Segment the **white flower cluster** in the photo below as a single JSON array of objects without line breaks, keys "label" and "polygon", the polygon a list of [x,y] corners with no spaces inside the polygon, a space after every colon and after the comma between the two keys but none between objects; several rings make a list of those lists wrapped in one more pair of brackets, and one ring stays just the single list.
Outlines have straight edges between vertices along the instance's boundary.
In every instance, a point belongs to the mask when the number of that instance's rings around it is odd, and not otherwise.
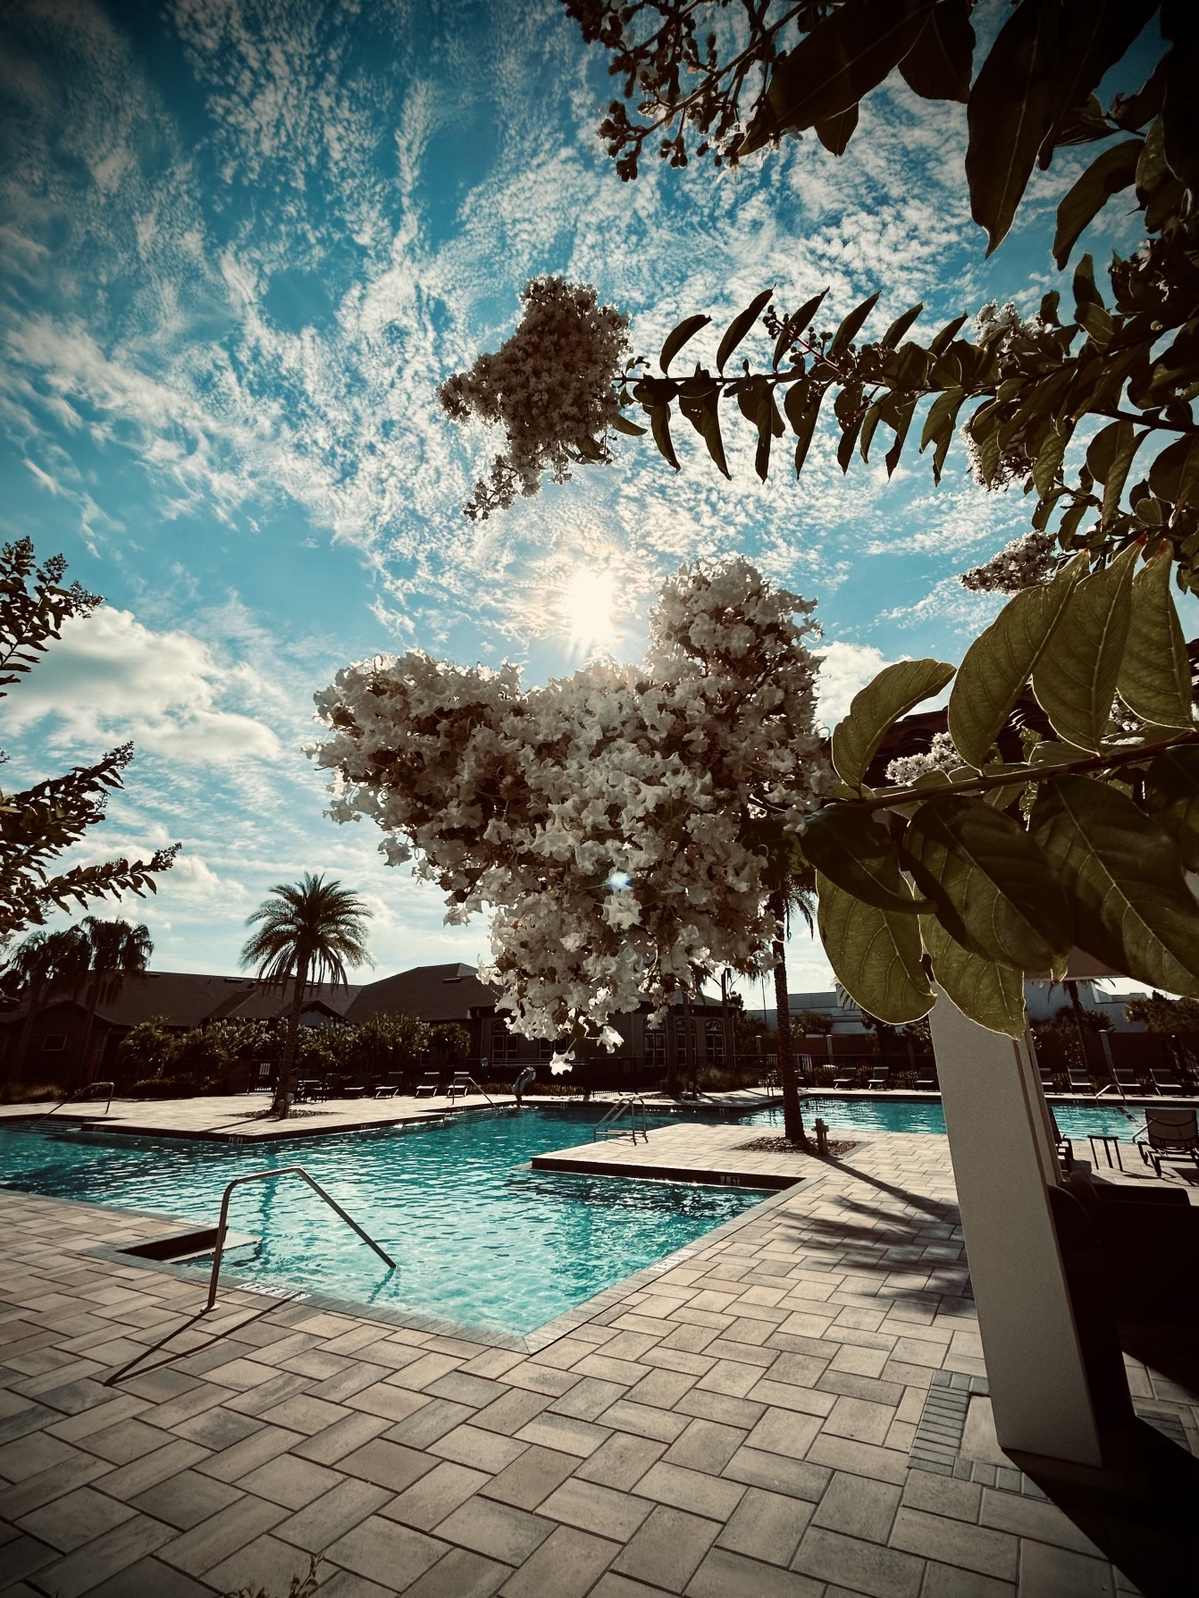
[{"label": "white flower cluster", "polygon": [[[1001,306],[992,301],[977,314],[973,325],[979,347],[988,347],[996,359],[1000,380],[1033,373],[1042,367],[1046,358],[1054,358],[1061,353],[1060,333],[1038,317],[1024,320],[1010,301]],[[1024,481],[1032,470],[1034,459],[1020,434],[1004,434],[1002,444],[994,433],[985,442],[975,439],[968,422],[964,431],[969,466],[976,483],[994,489]]]},{"label": "white flower cluster", "polygon": [[613,459],[605,435],[619,412],[616,384],[628,348],[628,318],[609,306],[600,306],[594,287],[570,285],[560,278],[533,279],[520,294],[526,310],[514,334],[494,353],[481,354],[469,371],[449,377],[438,392],[442,406],[449,418],[462,423],[473,417],[505,429],[508,450],[494,460],[490,480],[477,483],[465,513],[473,519],[485,519],[493,509],[510,507],[519,491],[527,498],[537,494],[542,474],[548,471],[555,483],[569,480],[571,464],[579,461],[608,462]]},{"label": "white flower cluster", "polygon": [[963,761],[948,732],[938,732],[933,736],[929,749],[924,753],[895,759],[888,764],[885,773],[888,782],[904,786],[911,786],[922,776],[933,771],[947,771],[962,765]]},{"label": "white flower cluster", "polygon": [[829,778],[814,724],[815,659],[804,644],[812,606],[766,582],[748,562],[738,559],[716,566],[687,568],[665,586],[651,618],[651,646],[639,668],[600,662],[539,689],[522,690],[516,668],[465,670],[413,652],[344,669],[316,704],[332,735],[316,750],[321,765],[336,771],[334,819],[372,818],[386,833],[384,851],[393,863],[415,853],[418,873],[437,882],[448,898],[450,922],[491,907],[493,963],[486,969],[524,1036],[554,1038],[589,1031],[614,1044],[610,1018],[650,996],[659,1006],[724,965],[754,971],[778,928],[767,907],[766,858],[759,848],[763,821],[796,831]]},{"label": "white flower cluster", "polygon": [[1051,534],[1034,530],[1010,542],[989,561],[960,575],[959,580],[963,587],[974,592],[1014,593],[1047,581],[1054,575],[1060,562],[1055,539]]}]

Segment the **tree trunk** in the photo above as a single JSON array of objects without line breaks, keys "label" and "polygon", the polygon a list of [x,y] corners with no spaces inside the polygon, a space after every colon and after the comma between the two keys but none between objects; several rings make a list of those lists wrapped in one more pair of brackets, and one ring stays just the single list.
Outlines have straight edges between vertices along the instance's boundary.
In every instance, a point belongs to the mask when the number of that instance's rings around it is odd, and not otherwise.
[{"label": "tree trunk", "polygon": [[48,980],[44,977],[31,982],[28,997],[28,1010],[22,1025],[15,1056],[10,1067],[5,1074],[7,1078],[15,1082],[20,1081],[37,1012],[41,1005]]},{"label": "tree trunk", "polygon": [[781,939],[773,942],[774,976],[780,1081],[782,1085],[785,1135],[790,1142],[806,1146],[807,1142],[795,1069],[788,1001],[785,947]]},{"label": "tree trunk", "polygon": [[1077,980],[1066,980],[1064,984],[1071,1002],[1077,1032],[1080,1051],[1080,1068],[1089,1073],[1089,1065],[1083,1021],[1083,1007],[1078,990]]},{"label": "tree trunk", "polygon": [[308,973],[308,959],[302,959],[297,969],[293,1001],[288,1015],[284,1046],[274,1096],[269,1114],[273,1117],[283,1119],[289,1115],[292,1097],[294,1068],[297,1051],[300,1020]]},{"label": "tree trunk", "polygon": [[104,979],[106,973],[95,971],[89,991],[87,1013],[83,1041],[80,1055],[79,1078],[78,1086],[83,1087],[87,1085],[88,1054],[94,1023]]}]

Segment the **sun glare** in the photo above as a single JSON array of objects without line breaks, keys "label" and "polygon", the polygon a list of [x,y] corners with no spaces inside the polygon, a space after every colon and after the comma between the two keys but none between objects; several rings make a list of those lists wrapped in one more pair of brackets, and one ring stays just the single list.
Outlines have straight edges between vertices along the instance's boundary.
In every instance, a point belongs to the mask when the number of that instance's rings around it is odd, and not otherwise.
[{"label": "sun glare", "polygon": [[584,568],[575,571],[567,580],[562,591],[561,608],[573,648],[590,652],[610,647],[615,640],[616,632],[613,617],[615,599],[613,574]]}]

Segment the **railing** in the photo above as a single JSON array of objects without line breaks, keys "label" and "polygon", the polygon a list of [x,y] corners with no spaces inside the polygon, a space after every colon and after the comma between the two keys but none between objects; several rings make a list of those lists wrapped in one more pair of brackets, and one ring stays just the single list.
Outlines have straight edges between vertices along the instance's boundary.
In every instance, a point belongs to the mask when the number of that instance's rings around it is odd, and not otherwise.
[{"label": "railing", "polygon": [[459,1092],[465,1097],[468,1088],[472,1087],[483,1096],[490,1107],[495,1107],[494,1102],[486,1092],[473,1077],[466,1073],[456,1073],[446,1089],[447,1098],[452,1099],[457,1096]]},{"label": "railing", "polygon": [[70,1094],[47,1112],[47,1117],[68,1104],[80,1102],[97,1101],[102,1097],[106,1098],[105,1112],[107,1116],[116,1084],[110,1081],[101,1081],[91,1083],[74,1094]]},{"label": "railing", "polygon": [[[642,1139],[648,1143],[648,1126],[644,1102],[639,1094],[623,1096],[615,1102],[593,1129],[593,1142],[613,1138],[629,1137],[635,1144],[639,1133]],[[622,1117],[628,1117],[628,1125],[620,1125]]]},{"label": "railing", "polygon": [[231,1194],[234,1188],[252,1181],[270,1179],[289,1174],[300,1176],[381,1258],[394,1271],[396,1264],[350,1215],[302,1168],[297,1166],[277,1168],[248,1174],[234,1179],[225,1187],[221,1208],[208,1297],[203,1314],[212,1309],[215,1303],[220,1269],[227,1230],[227,1218]]}]

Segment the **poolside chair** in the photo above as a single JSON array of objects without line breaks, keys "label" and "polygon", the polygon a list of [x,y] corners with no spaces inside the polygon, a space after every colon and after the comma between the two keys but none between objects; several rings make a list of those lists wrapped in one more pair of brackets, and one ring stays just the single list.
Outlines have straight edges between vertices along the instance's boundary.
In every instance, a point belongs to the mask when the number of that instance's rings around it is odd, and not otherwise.
[{"label": "poolside chair", "polygon": [[1150,1067],[1150,1075],[1153,1085],[1160,1094],[1179,1095],[1183,1090],[1175,1067],[1169,1066]]},{"label": "poolside chair", "polygon": [[1156,1176],[1161,1177],[1163,1163],[1194,1168],[1199,1174],[1199,1123],[1195,1109],[1165,1107],[1148,1109],[1144,1142],[1139,1137],[1135,1140],[1143,1160],[1153,1167]]},{"label": "poolside chair", "polygon": [[1073,1169],[1073,1158],[1072,1141],[1061,1132],[1051,1107],[1049,1113],[1055,1145],[1057,1155],[1063,1171],[1068,1174]]},{"label": "poolside chair", "polygon": [[1138,1095],[1143,1092],[1142,1086],[1132,1067],[1128,1065],[1112,1064],[1112,1072],[1114,1082],[1107,1085],[1101,1092],[1105,1093],[1112,1091],[1123,1097],[1130,1092]]},{"label": "poolside chair", "polygon": [[1095,1092],[1095,1087],[1088,1068],[1069,1065],[1068,1070],[1070,1089],[1072,1093],[1094,1096]]},{"label": "poolside chair", "polygon": [[473,1083],[470,1073],[460,1071],[454,1073],[451,1081],[446,1090],[446,1094],[451,1100],[458,1096],[467,1096]]},{"label": "poolside chair", "polygon": [[917,1073],[916,1087],[918,1091],[938,1091],[938,1084],[935,1071],[932,1063],[918,1068]]},{"label": "poolside chair", "polygon": [[440,1071],[425,1071],[422,1075],[415,1088],[414,1096],[418,1097],[425,1096],[434,1096],[438,1093],[440,1085]]},{"label": "poolside chair", "polygon": [[873,1069],[867,1085],[871,1089],[886,1090],[889,1085],[890,1067],[884,1064],[878,1064]]},{"label": "poolside chair", "polygon": [[389,1073],[382,1082],[375,1085],[374,1092],[374,1098],[391,1098],[396,1096],[402,1085],[402,1073]]},{"label": "poolside chair", "polygon": [[1038,1067],[1041,1085],[1043,1091],[1046,1095],[1055,1091],[1052,1070],[1048,1067],[1038,1061]]},{"label": "poolside chair", "polygon": [[851,1064],[835,1067],[834,1088],[841,1089],[852,1089],[856,1082],[856,1067]]}]

